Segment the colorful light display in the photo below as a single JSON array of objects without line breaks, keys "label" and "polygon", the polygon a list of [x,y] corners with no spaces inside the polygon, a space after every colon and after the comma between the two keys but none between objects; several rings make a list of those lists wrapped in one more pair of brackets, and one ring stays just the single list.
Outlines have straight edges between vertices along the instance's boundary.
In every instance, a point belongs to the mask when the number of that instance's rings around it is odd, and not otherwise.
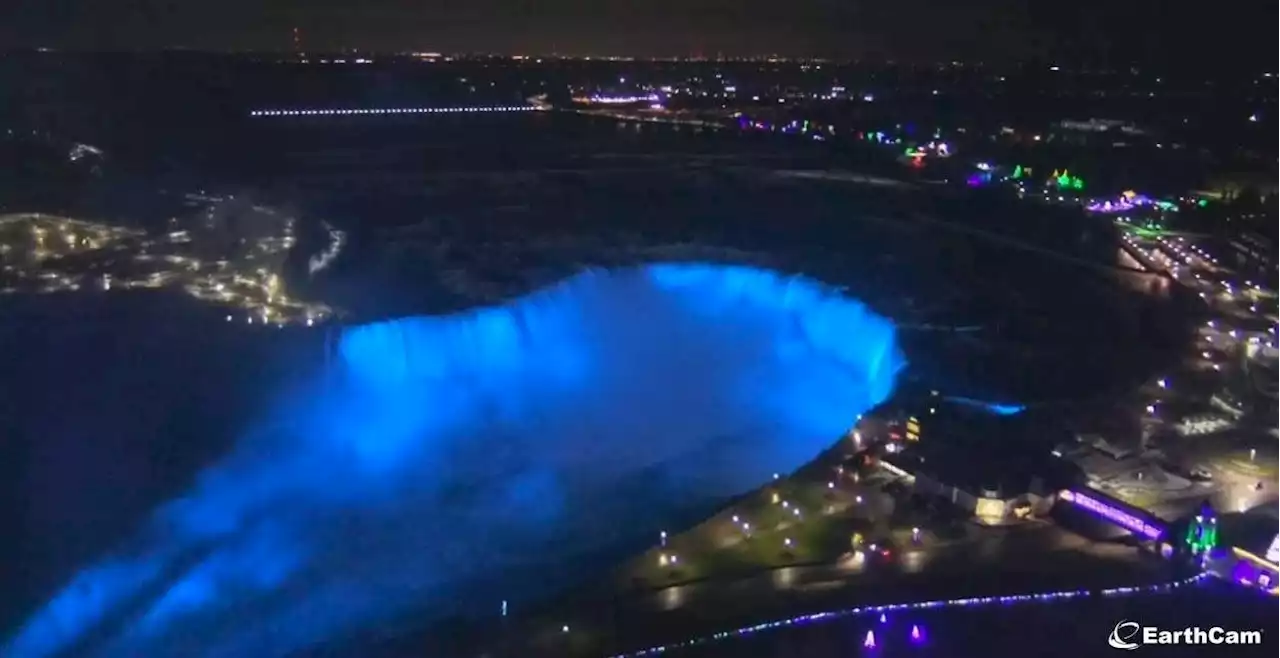
[{"label": "colorful light display", "polygon": [[1107,504],[1085,494],[1069,490],[1065,490],[1059,493],[1060,499],[1092,512],[1105,519],[1132,531],[1148,539],[1156,540],[1164,534],[1164,529],[1145,521],[1130,513]]},{"label": "colorful light display", "polygon": [[1055,185],[1061,190],[1081,190],[1085,187],[1082,179],[1078,177],[1070,175],[1065,169],[1061,174],[1055,171],[1051,179],[1051,183]]},{"label": "colorful light display", "polygon": [[1055,602],[1093,598],[1116,598],[1129,596],[1164,593],[1205,580],[1210,574],[1203,572],[1185,579],[1152,585],[1119,587],[1096,590],[1079,589],[1027,594],[950,599],[866,606],[804,615],[767,622],[669,644],[651,647],[632,652],[616,654],[609,658],[643,658],[685,648],[710,644],[730,639],[746,637],[778,629],[897,611],[928,610],[951,608],[972,608]]},{"label": "colorful light display", "polygon": [[1147,197],[1129,192],[1117,199],[1094,200],[1086,204],[1086,210],[1099,213],[1113,213],[1130,211],[1150,203],[1150,201]]},{"label": "colorful light display", "polygon": [[1188,526],[1187,532],[1184,538],[1184,542],[1190,552],[1194,555],[1204,555],[1213,550],[1217,545],[1218,528],[1217,519],[1212,510],[1206,506],[1202,513],[1196,516]]},{"label": "colorful light display", "polygon": [[980,187],[991,182],[992,178],[992,175],[990,171],[980,171],[969,175],[966,179],[966,185],[970,187]]}]

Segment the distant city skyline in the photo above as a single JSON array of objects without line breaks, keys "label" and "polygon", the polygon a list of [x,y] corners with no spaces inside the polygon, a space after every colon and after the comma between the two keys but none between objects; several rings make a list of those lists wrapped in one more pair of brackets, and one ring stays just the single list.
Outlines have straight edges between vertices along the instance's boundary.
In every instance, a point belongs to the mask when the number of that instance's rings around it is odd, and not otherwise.
[{"label": "distant city skyline", "polygon": [[39,47],[80,50],[141,50],[290,51],[298,47],[320,51],[356,50],[384,52],[425,51],[659,57],[776,55],[838,58],[861,57],[912,60],[975,58],[994,61],[1031,57],[1074,59],[1091,62],[1162,61],[1220,66],[1245,63],[1251,69],[1275,64],[1270,49],[1277,12],[1275,5],[1236,0],[1215,3],[1213,12],[1180,12],[1154,0],[1132,0],[1122,3],[1086,0],[1075,3],[1027,3],[1014,0],[897,0],[890,2],[803,0],[781,3],[760,0],[705,0],[695,4],[666,0],[637,3],[613,0],[585,3],[578,0],[472,0],[464,3],[447,0],[365,0],[356,4],[328,0],[12,0],[0,9],[0,48]]}]

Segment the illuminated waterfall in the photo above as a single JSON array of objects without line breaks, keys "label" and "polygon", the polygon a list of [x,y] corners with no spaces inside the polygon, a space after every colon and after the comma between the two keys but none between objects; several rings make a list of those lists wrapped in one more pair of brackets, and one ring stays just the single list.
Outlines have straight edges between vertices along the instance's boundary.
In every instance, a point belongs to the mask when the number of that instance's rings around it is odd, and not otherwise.
[{"label": "illuminated waterfall", "polygon": [[888,397],[902,362],[891,322],[812,281],[749,268],[663,263],[636,269],[588,272],[509,304],[451,316],[409,318],[348,329],[338,344],[337,372],[291,394],[183,497],[162,507],[138,539],[80,573],[0,649],[0,656],[276,656],[410,616],[419,624],[480,611],[496,615],[499,600],[517,607],[588,578],[649,544],[660,530],[692,524],[734,496],[807,462],[847,430],[856,416]]}]

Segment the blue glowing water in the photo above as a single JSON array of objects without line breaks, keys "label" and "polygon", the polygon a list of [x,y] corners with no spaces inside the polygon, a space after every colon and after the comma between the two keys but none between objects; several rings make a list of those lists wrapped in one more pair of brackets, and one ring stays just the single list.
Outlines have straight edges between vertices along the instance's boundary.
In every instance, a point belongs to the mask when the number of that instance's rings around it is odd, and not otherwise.
[{"label": "blue glowing water", "polygon": [[411,318],[351,328],[340,339],[338,367],[287,397],[224,461],[206,472],[187,495],[162,507],[134,543],[81,572],[0,649],[0,656],[277,656],[410,614],[421,624],[482,609],[496,615],[502,600],[518,605],[563,589],[654,541],[659,531],[695,521],[731,497],[805,463],[850,427],[856,416],[888,397],[903,363],[891,322],[811,281],[750,268],[661,263],[636,269],[588,272],[504,306],[445,317]]},{"label": "blue glowing water", "polygon": [[988,413],[1001,416],[1011,416],[1020,414],[1026,410],[1025,405],[993,402],[978,400],[972,398],[953,396],[948,396],[944,399],[951,402],[979,409]]}]

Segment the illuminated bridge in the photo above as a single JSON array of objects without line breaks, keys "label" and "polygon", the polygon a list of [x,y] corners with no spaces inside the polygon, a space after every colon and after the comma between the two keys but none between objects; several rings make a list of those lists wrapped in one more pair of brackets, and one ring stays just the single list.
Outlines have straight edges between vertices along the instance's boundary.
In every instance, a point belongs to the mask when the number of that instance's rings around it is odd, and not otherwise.
[{"label": "illuminated bridge", "polygon": [[401,115],[448,114],[479,113],[502,113],[536,111],[545,109],[544,107],[532,105],[503,105],[497,106],[433,107],[358,108],[265,109],[253,110],[248,114],[252,117],[311,116]]},{"label": "illuminated bridge", "polygon": [[1130,531],[1144,540],[1157,541],[1165,537],[1169,523],[1142,509],[1094,489],[1083,488],[1066,490],[1059,493],[1058,499],[1073,506],[1087,511],[1094,516]]}]

